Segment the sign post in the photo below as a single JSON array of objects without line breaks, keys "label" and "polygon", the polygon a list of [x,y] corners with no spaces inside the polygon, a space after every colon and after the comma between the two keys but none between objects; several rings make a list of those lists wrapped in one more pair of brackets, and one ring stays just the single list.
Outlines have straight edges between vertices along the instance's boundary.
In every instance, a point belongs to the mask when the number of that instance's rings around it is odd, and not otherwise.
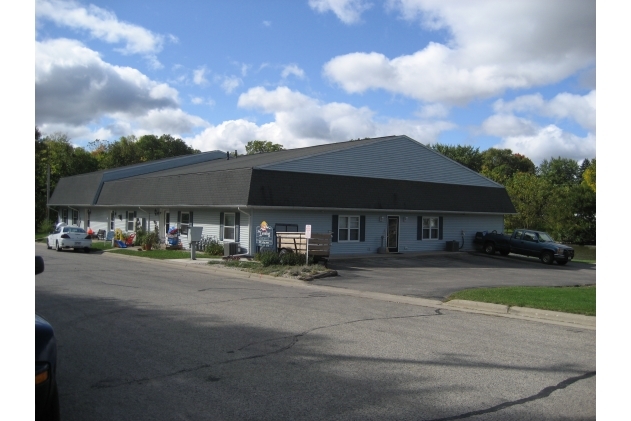
[{"label": "sign post", "polygon": [[309,240],[311,237],[311,225],[306,225],[305,229],[306,247],[306,265],[308,265],[309,259]]}]

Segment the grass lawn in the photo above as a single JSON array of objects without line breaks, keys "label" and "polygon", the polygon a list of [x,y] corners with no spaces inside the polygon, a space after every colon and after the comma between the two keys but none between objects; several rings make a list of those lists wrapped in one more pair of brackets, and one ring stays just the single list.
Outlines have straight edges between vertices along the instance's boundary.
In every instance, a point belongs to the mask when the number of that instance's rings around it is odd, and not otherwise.
[{"label": "grass lawn", "polygon": [[458,299],[532,308],[593,316],[596,316],[596,286],[576,286],[574,287],[511,287],[483,288],[460,291],[449,296],[448,300]]}]

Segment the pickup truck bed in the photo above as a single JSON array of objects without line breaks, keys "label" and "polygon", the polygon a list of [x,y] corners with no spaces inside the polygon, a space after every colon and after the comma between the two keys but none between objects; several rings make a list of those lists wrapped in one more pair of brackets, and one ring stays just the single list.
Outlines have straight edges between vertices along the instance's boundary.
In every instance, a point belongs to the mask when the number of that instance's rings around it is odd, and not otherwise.
[{"label": "pickup truck bed", "polygon": [[538,257],[543,263],[550,264],[556,261],[560,265],[564,265],[574,258],[574,249],[568,246],[554,242],[548,234],[542,231],[537,231],[525,229],[518,229],[510,236],[493,232],[489,233],[485,232],[477,232],[474,240],[474,244],[482,248],[485,253],[490,254],[497,252],[504,256],[510,253]]}]

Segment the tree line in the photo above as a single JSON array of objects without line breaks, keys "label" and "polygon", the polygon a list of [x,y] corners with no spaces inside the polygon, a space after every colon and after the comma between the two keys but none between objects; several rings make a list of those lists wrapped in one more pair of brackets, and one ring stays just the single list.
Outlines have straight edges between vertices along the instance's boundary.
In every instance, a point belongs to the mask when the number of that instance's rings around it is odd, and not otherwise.
[{"label": "tree line", "polygon": [[546,231],[559,241],[581,244],[596,244],[596,159],[584,159],[580,164],[572,159],[559,157],[547,159],[537,166],[528,158],[509,149],[501,149],[491,148],[482,152],[471,146],[433,144],[430,148],[500,184],[504,185],[518,214],[505,216],[505,229],[525,228]]},{"label": "tree line", "polygon": [[[525,228],[548,231],[556,240],[582,244],[596,244],[596,159],[584,159],[580,165],[576,160],[559,157],[543,161],[538,167],[526,156],[504,149],[491,148],[482,152],[473,146],[445,145],[437,143],[427,146],[474,171],[505,186],[518,214],[505,216],[505,229]],[[199,153],[184,142],[167,134],[162,135],[126,136],[111,142],[96,139],[85,148],[73,146],[66,135],[59,133],[43,137],[36,127],[35,134],[35,168],[36,230],[46,221],[46,191],[47,169],[50,164],[50,191],[52,192],[60,178],[166,158]],[[245,146],[246,154],[273,152],[285,149],[282,145],[263,140],[252,140]]]}]

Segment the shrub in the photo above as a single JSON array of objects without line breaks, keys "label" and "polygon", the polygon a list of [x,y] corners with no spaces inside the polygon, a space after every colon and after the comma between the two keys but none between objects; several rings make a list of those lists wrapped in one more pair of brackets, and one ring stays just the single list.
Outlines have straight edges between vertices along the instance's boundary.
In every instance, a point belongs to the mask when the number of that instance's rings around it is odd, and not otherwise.
[{"label": "shrub", "polygon": [[38,232],[43,233],[51,233],[54,229],[56,224],[48,220],[45,220],[40,223],[38,230]]},{"label": "shrub", "polygon": [[274,251],[264,251],[256,254],[256,260],[260,261],[264,267],[266,267],[272,265],[276,265],[280,264],[280,257],[278,253]]},{"label": "shrub", "polygon": [[306,261],[306,257],[304,254],[296,253],[286,253],[280,256],[280,264],[283,265],[294,266],[305,265]]},{"label": "shrub", "polygon": [[144,240],[147,235],[147,234],[146,230],[140,228],[136,230],[136,235],[134,241],[134,246],[141,246],[144,244]]},{"label": "shrub", "polygon": [[209,255],[212,256],[219,256],[223,255],[223,251],[224,251],[222,244],[218,243],[220,242],[214,238],[210,240],[208,244],[206,244],[204,252]]}]

